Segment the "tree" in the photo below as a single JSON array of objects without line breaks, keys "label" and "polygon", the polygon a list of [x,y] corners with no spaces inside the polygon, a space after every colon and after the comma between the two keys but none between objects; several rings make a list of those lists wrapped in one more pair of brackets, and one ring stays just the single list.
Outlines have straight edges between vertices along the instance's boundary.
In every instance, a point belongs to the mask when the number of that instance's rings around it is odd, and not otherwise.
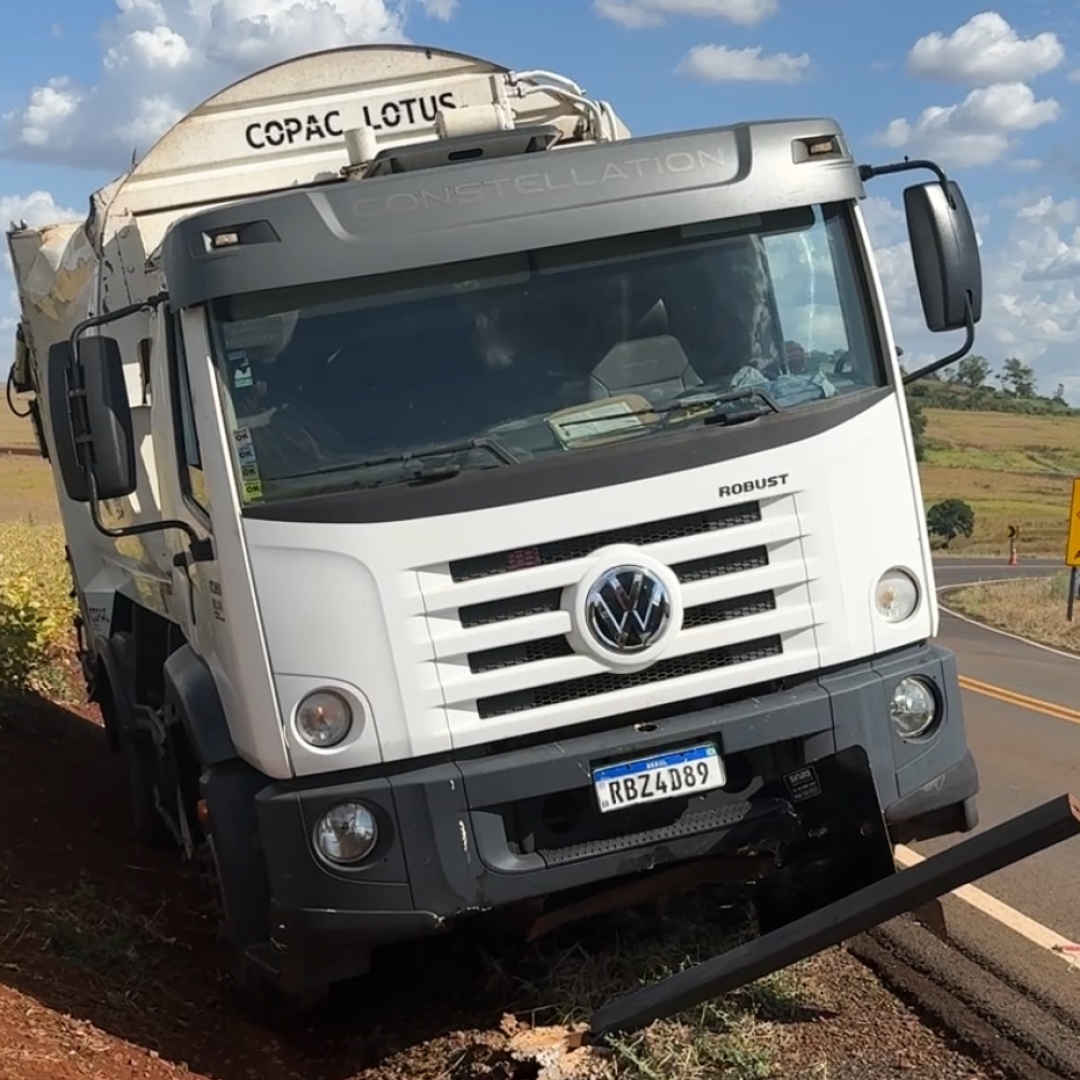
[{"label": "tree", "polygon": [[921,403],[909,394],[907,398],[907,404],[909,419],[912,435],[916,460],[921,463],[925,458],[926,446],[925,431],[927,424],[926,416],[924,416]]},{"label": "tree", "polygon": [[984,357],[977,355],[969,355],[960,362],[953,373],[951,381],[975,390],[983,386],[990,374],[990,364]]},{"label": "tree", "polygon": [[1005,360],[1000,378],[1004,388],[1009,389],[1019,398],[1031,398],[1035,396],[1036,380],[1032,367],[1015,358],[1009,358]]},{"label": "tree", "polygon": [[1063,402],[1065,401],[1065,384],[1060,382],[1053,396],[1055,400]]},{"label": "tree", "polygon": [[930,533],[943,539],[945,548],[958,536],[971,537],[974,528],[975,514],[970,505],[960,499],[950,498],[938,503],[931,507],[927,513],[927,526]]}]

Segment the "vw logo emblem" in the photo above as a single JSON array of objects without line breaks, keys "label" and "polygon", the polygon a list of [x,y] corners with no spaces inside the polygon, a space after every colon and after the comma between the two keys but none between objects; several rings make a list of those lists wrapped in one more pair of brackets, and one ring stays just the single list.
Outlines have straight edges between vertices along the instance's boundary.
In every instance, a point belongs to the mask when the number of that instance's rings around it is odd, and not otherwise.
[{"label": "vw logo emblem", "polygon": [[667,587],[654,573],[639,566],[620,566],[607,571],[590,588],[585,600],[585,619],[590,633],[604,649],[621,654],[631,654],[645,651],[657,641],[669,624],[671,613],[671,599]]}]

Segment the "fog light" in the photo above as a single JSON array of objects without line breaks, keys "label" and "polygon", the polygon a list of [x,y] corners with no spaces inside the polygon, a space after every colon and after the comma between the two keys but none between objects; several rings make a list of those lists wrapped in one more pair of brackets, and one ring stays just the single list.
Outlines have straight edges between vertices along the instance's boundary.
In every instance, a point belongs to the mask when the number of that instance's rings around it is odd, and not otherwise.
[{"label": "fog light", "polygon": [[904,678],[894,689],[890,704],[890,718],[895,730],[900,737],[907,739],[917,738],[927,733],[938,719],[939,707],[938,697],[932,688],[919,678]]},{"label": "fog light", "polygon": [[301,737],[311,746],[319,749],[330,748],[342,742],[350,732],[353,720],[352,709],[342,696],[330,691],[316,691],[302,699],[296,710],[296,728]]},{"label": "fog light", "polygon": [[337,805],[320,818],[315,830],[315,841],[319,852],[327,861],[339,865],[354,865],[364,860],[375,848],[378,836],[377,823],[373,814],[363,804],[351,802]]},{"label": "fog light", "polygon": [[888,623],[901,623],[912,615],[918,606],[920,597],[918,582],[907,572],[898,568],[893,568],[882,575],[877,584],[875,592],[875,602],[879,613]]}]

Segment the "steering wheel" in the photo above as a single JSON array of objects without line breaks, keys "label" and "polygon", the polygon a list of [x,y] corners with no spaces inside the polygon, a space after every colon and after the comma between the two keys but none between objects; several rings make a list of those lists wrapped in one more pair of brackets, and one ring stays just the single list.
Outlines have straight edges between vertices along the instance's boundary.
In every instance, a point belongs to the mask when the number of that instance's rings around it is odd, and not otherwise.
[{"label": "steering wheel", "polygon": [[846,350],[835,362],[833,369],[833,374],[847,374],[853,371],[854,362],[850,354],[850,350]]}]

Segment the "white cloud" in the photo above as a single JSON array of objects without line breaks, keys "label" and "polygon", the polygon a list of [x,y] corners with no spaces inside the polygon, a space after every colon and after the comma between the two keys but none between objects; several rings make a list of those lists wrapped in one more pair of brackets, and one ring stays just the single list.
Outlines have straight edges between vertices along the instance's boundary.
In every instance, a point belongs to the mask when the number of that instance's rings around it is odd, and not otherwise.
[{"label": "white cloud", "polygon": [[58,76],[32,89],[23,105],[3,115],[9,150],[14,156],[118,171],[126,166],[134,149],[143,154],[173,121],[208,95],[261,67],[302,53],[346,44],[405,41],[406,14],[421,9],[431,18],[450,19],[458,6],[458,0],[115,0],[116,14],[98,36],[103,44],[101,77],[95,86],[80,85],[67,76]]},{"label": "white cloud", "polygon": [[65,124],[75,113],[83,97],[73,86],[69,76],[52,78],[45,85],[33,88],[21,115],[21,140],[26,146],[39,147],[48,143],[54,132]]},{"label": "white cloud", "polygon": [[1054,69],[1064,60],[1065,50],[1055,33],[1045,32],[1023,40],[1005,19],[996,12],[988,11],[975,15],[950,35],[934,32],[917,40],[909,53],[907,61],[908,70],[915,74],[947,81],[981,84],[1027,80]]},{"label": "white cloud", "polygon": [[192,62],[196,57],[184,37],[164,25],[158,25],[149,30],[135,30],[120,44],[109,49],[104,58],[104,66],[108,69],[116,68],[133,60],[146,68],[162,67],[167,68],[180,68]]},{"label": "white cloud", "polygon": [[[1058,200],[1046,193],[1005,200],[1004,241],[993,249],[983,251],[984,290],[982,318],[976,329],[975,352],[986,356],[997,369],[1006,357],[1015,356],[1034,365],[1041,389],[1047,393],[1063,382],[1075,404],[1080,404],[1080,382],[1074,362],[1076,344],[1080,341],[1080,199]],[[931,335],[925,328],[906,235],[903,212],[887,198],[870,197],[863,204],[898,343],[906,349],[905,364],[913,370],[920,355],[942,355],[954,348],[956,335]]]},{"label": "white cloud", "polygon": [[1031,88],[1020,82],[996,84],[972,90],[960,104],[949,106],[932,106],[924,110],[914,124],[903,118],[895,119],[872,140],[877,144],[933,157],[945,166],[969,166],[989,164],[1001,158],[1016,146],[1012,135],[1053,122],[1061,115],[1060,105],[1052,98],[1037,100]]},{"label": "white cloud", "polygon": [[629,29],[640,29],[662,25],[669,16],[686,16],[706,18],[720,18],[738,25],[754,26],[773,15],[779,8],[779,0],[594,0],[594,10],[599,14]]},{"label": "white cloud", "polygon": [[459,0],[420,0],[426,15],[444,21],[449,21],[459,8]]},{"label": "white cloud", "polygon": [[6,233],[13,224],[24,222],[29,226],[36,227],[60,221],[78,220],[85,216],[77,211],[58,205],[50,193],[42,190],[36,190],[24,196],[16,195],[0,195],[0,233]]},{"label": "white cloud", "polygon": [[[85,216],[74,210],[58,205],[50,193],[42,190],[35,190],[26,195],[0,195],[0,235],[6,234],[12,225],[40,226],[60,221],[78,220]],[[11,258],[5,241],[0,262],[0,381],[5,380],[12,354],[13,336],[17,320],[18,299],[12,272]]]},{"label": "white cloud", "polygon": [[677,72],[710,82],[733,81],[747,81],[792,83],[803,80],[811,61],[808,54],[792,55],[785,52],[763,55],[760,47],[733,49],[718,45],[703,45],[692,48],[676,68]]}]

